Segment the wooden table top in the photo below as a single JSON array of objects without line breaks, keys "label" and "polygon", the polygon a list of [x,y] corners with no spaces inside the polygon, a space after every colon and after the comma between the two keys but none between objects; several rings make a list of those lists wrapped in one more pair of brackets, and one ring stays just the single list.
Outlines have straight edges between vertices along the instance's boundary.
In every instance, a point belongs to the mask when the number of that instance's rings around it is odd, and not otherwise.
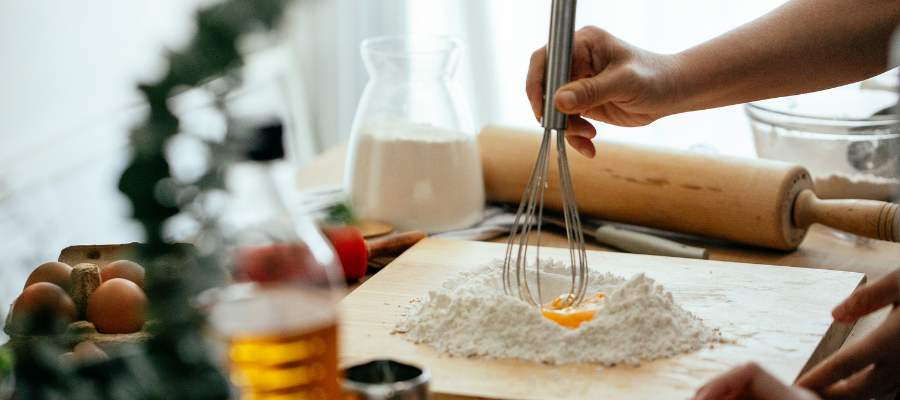
[{"label": "wooden table top", "polygon": [[[747,246],[717,242],[711,243],[696,243],[708,249],[711,260],[729,261],[798,267],[848,271],[864,273],[870,281],[877,279],[900,266],[900,244],[873,240],[856,241],[843,236],[838,232],[822,226],[813,226],[809,231],[806,238],[797,250],[790,252],[777,251]],[[340,184],[343,175],[346,146],[341,145],[330,149],[302,168],[297,174],[298,184],[301,190],[310,190],[322,187],[334,187]],[[847,343],[857,340],[873,329],[885,319],[889,311],[887,308],[861,319],[854,328]],[[566,237],[550,233],[544,236],[545,243],[550,246],[566,246]],[[587,247],[594,250],[612,250],[590,242]],[[503,237],[494,241],[504,241]]]}]

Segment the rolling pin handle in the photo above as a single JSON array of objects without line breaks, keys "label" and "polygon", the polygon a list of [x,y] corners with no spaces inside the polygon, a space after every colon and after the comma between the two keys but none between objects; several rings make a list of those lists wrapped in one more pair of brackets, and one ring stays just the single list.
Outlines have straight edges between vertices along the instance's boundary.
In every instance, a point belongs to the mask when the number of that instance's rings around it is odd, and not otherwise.
[{"label": "rolling pin handle", "polygon": [[410,231],[399,233],[373,239],[366,242],[369,258],[374,258],[388,256],[395,256],[400,254],[426,237],[427,233],[420,231]]},{"label": "rolling pin handle", "polygon": [[794,225],[799,228],[805,229],[816,222],[829,227],[858,235],[887,241],[900,242],[900,205],[881,201],[853,199],[827,200],[819,199],[812,190],[807,189],[799,193],[794,203],[793,218]]}]

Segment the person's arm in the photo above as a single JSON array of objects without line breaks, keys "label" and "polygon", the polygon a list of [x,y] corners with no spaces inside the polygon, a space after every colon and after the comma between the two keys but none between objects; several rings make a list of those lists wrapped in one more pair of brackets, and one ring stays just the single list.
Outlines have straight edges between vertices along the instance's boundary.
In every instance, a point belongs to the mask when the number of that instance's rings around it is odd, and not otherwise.
[{"label": "person's arm", "polygon": [[824,89],[865,79],[887,70],[890,37],[900,22],[900,0],[793,0],[762,17],[721,36],[676,55],[678,70],[675,74],[681,98],[678,108],[685,111],[716,107]]},{"label": "person's arm", "polygon": [[[864,79],[886,70],[890,35],[900,21],[900,0],[794,0],[760,18],[712,40],[679,53],[670,55],[653,53],[630,45],[597,27],[586,27],[576,32],[573,48],[572,81],[556,91],[555,102],[559,110],[571,116],[567,137],[570,144],[586,156],[592,157],[595,151],[590,140],[596,133],[586,118],[623,126],[646,125],[659,118],[672,114],[818,90]],[[546,54],[545,49],[538,49],[532,56],[526,83],[526,91],[536,117],[540,119],[543,101],[543,78]]]}]

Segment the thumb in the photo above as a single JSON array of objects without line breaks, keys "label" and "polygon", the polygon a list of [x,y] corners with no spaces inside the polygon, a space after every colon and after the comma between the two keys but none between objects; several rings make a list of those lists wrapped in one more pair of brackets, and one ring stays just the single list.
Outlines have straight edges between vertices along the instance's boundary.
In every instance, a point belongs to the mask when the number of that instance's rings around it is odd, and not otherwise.
[{"label": "thumb", "polygon": [[623,80],[618,78],[613,74],[606,74],[602,73],[598,75],[573,81],[561,87],[555,94],[555,106],[562,112],[568,114],[580,114],[605,103],[612,99],[623,95],[624,87],[622,84]]}]

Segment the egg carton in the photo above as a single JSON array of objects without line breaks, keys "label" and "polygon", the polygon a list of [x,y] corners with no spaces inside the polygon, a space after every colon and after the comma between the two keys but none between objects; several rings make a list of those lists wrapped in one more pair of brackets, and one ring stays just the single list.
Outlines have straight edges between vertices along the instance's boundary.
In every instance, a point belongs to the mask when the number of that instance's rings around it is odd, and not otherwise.
[{"label": "egg carton", "polygon": [[[128,243],[124,244],[88,245],[76,245],[63,248],[57,260],[74,267],[79,264],[86,263],[95,264],[101,268],[114,261],[125,259],[134,260],[139,243]],[[141,330],[133,333],[115,334],[99,333],[91,322],[84,320],[79,320],[69,324],[66,331],[66,337],[70,338],[72,346],[83,341],[91,341],[105,350],[119,345],[133,343],[140,343],[149,339],[154,321],[147,321]],[[10,328],[13,304],[10,304],[3,330],[10,336],[11,340],[21,343],[39,339],[40,336],[21,334]],[[73,282],[72,287],[76,287],[79,283]],[[77,299],[73,296],[74,301],[85,301]]]}]

